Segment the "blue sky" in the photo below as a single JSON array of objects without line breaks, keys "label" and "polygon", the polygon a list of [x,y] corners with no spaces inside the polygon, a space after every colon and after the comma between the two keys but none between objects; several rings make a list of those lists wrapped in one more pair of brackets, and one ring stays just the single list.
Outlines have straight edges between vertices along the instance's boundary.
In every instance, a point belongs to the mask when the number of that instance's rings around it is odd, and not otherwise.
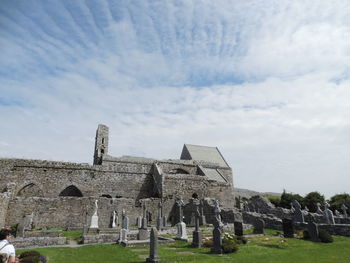
[{"label": "blue sky", "polygon": [[349,78],[350,60],[350,6],[347,1],[284,1],[279,0],[205,1],[165,1],[134,1],[100,0],[93,1],[3,0],[0,7],[0,157],[14,157],[70,161],[91,163],[97,124],[104,123],[110,127],[110,155],[134,155],[163,159],[179,157],[183,143],[218,146],[233,169],[235,186],[263,191],[290,191],[302,194],[317,190],[329,196],[336,193],[349,192],[350,178],[350,102]]}]

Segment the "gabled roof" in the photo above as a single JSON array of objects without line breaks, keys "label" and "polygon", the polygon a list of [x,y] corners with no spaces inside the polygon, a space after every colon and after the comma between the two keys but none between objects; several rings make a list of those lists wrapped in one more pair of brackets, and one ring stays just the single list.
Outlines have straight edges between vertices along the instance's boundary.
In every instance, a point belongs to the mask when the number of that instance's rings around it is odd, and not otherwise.
[{"label": "gabled roof", "polygon": [[207,162],[216,163],[220,166],[223,167],[229,167],[228,163],[225,160],[217,147],[201,146],[198,145],[184,144],[180,159],[183,160],[188,160],[203,161]]}]

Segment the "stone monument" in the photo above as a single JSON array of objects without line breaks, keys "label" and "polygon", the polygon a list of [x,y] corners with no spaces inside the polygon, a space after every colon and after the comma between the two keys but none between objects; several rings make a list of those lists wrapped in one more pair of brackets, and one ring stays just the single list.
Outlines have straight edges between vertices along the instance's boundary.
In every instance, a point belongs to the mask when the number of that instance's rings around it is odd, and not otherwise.
[{"label": "stone monument", "polygon": [[99,227],[98,224],[98,213],[97,215],[98,207],[98,200],[95,200],[95,207],[94,214],[92,216],[90,225],[90,229],[97,229]]},{"label": "stone monument", "polygon": [[341,208],[343,212],[343,217],[346,218],[348,217],[347,213],[348,207],[344,204],[342,204]]},{"label": "stone monument", "polygon": [[256,234],[264,234],[264,230],[265,224],[264,220],[260,219],[256,219],[258,220],[255,220],[254,225],[254,229],[253,233]]},{"label": "stone monument", "polygon": [[333,213],[329,208],[330,206],[328,202],[326,202],[324,208],[325,208],[324,212],[324,216],[327,224],[329,224],[334,225],[335,223]]},{"label": "stone monument", "polygon": [[323,212],[321,208],[321,204],[319,202],[316,204],[317,208],[316,213],[322,215],[323,215]]},{"label": "stone monument", "polygon": [[294,222],[304,223],[305,221],[304,222],[304,217],[303,212],[302,212],[300,203],[296,200],[293,200],[292,203],[292,207],[294,208],[293,217]]},{"label": "stone monument", "polygon": [[158,204],[158,210],[157,225],[157,229],[159,232],[162,228],[162,205],[161,200]]},{"label": "stone monument", "polygon": [[294,228],[293,221],[290,219],[285,218],[283,219],[282,220],[282,224],[284,237],[287,238],[293,238],[294,236]]},{"label": "stone monument", "polygon": [[183,209],[184,203],[182,199],[181,198],[175,202],[178,204],[179,214],[180,221],[177,225],[177,234],[175,239],[181,240],[188,241],[188,238],[186,230],[186,225],[183,221]]},{"label": "stone monument", "polygon": [[195,213],[195,229],[193,232],[193,236],[192,247],[194,247],[198,248],[202,246],[202,234],[199,228],[200,220],[200,215],[199,208],[200,202],[199,200],[195,198],[193,201],[195,208],[194,215]]},{"label": "stone monument", "polygon": [[213,246],[211,250],[211,252],[217,254],[221,254],[223,253],[222,248],[221,228],[222,223],[220,217],[215,216],[214,222],[213,237]]},{"label": "stone monument", "polygon": [[146,260],[146,263],[160,263],[160,259],[158,255],[158,235],[157,230],[153,227],[152,226],[150,237],[150,252],[149,256]]},{"label": "stone monument", "polygon": [[200,225],[206,225],[206,219],[204,213],[204,200],[203,198],[200,202],[200,210],[201,214],[200,221]]},{"label": "stone monument", "polygon": [[243,223],[239,221],[234,221],[234,232],[236,236],[243,236]]},{"label": "stone monument", "polygon": [[116,211],[114,210],[112,214],[112,223],[111,227],[114,228],[116,228],[117,227],[116,222]]}]

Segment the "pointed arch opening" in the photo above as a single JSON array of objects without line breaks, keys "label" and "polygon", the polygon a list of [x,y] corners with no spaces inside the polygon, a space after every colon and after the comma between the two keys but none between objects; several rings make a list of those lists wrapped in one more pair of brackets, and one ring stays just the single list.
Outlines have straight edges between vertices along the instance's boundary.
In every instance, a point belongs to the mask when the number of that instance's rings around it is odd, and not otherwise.
[{"label": "pointed arch opening", "polygon": [[17,194],[17,197],[43,197],[43,192],[37,185],[33,183],[30,183],[21,188]]},{"label": "pointed arch opening", "polygon": [[62,191],[59,195],[59,196],[63,196],[78,197],[83,197],[83,195],[81,191],[75,186],[73,185],[71,185],[69,186]]}]

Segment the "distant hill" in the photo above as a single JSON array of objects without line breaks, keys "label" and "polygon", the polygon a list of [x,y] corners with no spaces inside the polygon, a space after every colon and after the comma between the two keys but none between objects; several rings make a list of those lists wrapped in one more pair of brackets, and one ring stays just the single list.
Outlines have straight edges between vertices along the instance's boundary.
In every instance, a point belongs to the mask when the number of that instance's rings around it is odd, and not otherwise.
[{"label": "distant hill", "polygon": [[239,188],[234,188],[234,192],[235,196],[239,196],[243,198],[243,197],[248,198],[249,198],[256,195],[268,195],[277,196],[281,196],[281,193],[269,192],[260,192],[252,190]]}]

